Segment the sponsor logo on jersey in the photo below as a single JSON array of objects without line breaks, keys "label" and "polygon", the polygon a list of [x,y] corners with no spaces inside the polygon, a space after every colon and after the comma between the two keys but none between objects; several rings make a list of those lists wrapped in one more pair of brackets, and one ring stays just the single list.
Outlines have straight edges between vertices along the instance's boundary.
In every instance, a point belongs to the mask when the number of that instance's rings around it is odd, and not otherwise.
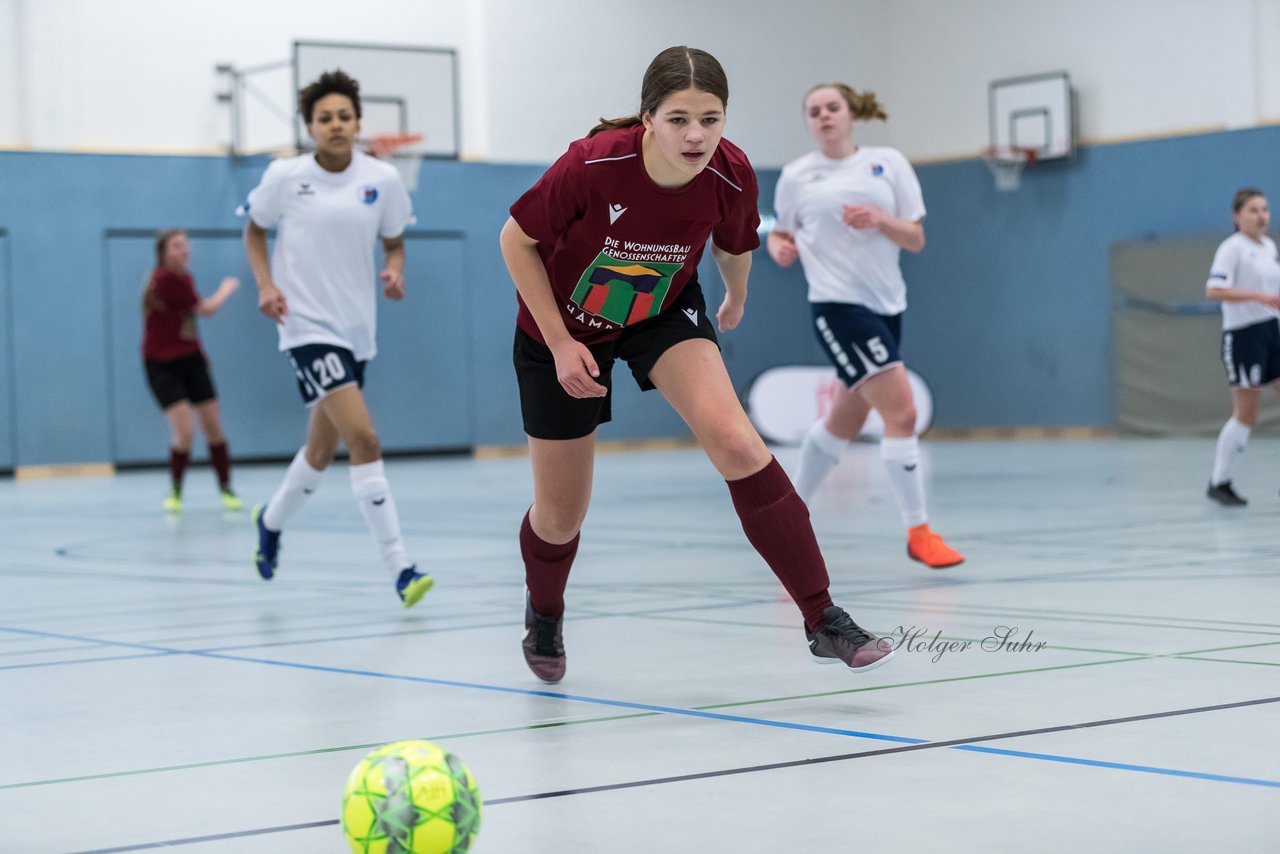
[{"label": "sponsor logo on jersey", "polygon": [[572,305],[568,308],[580,322],[593,326],[601,326],[601,322],[588,320],[581,313],[594,316],[617,326],[624,326],[658,315],[676,274],[683,264],[654,262],[637,263],[621,261],[601,252],[583,272],[570,298]]},{"label": "sponsor logo on jersey", "polygon": [[367,205],[372,205],[377,201],[379,193],[375,185],[366,185],[360,188],[360,196],[363,203]]},{"label": "sponsor logo on jersey", "polygon": [[614,203],[609,205],[609,214],[610,224],[613,225],[622,214],[626,212],[627,208],[618,203]]},{"label": "sponsor logo on jersey", "polygon": [[870,167],[870,174],[874,177],[882,177],[884,174],[884,165],[880,163],[873,163]]},{"label": "sponsor logo on jersey", "polygon": [[310,182],[301,182],[297,194],[298,196],[309,195],[315,195],[315,191],[312,188]]}]

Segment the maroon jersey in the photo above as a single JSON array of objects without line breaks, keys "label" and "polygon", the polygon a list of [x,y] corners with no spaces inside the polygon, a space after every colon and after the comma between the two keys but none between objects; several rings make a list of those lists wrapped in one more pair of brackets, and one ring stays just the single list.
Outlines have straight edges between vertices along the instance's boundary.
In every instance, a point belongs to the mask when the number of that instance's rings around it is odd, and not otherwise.
[{"label": "maroon jersey", "polygon": [[[685,186],[669,190],[656,186],[644,168],[641,142],[645,127],[637,125],[577,140],[509,210],[524,233],[535,240],[568,331],[575,340],[593,345],[619,336],[623,328],[657,315],[674,301],[696,271],[708,238],[730,254],[741,254],[759,247],[756,175],[743,151],[722,138],[707,167]],[[545,343],[531,313],[521,298],[517,325],[536,340]]]},{"label": "maroon jersey", "polygon": [[176,273],[159,266],[154,270],[143,301],[144,311],[144,331],[142,347],[144,358],[155,361],[170,361],[202,352],[196,329],[196,318],[194,310],[200,299],[190,273]]}]

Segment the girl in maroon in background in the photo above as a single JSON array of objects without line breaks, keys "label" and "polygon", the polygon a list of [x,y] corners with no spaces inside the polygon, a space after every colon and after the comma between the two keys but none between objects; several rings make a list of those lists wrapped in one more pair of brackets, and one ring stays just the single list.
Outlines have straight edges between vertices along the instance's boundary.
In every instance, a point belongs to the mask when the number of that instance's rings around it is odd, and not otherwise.
[{"label": "girl in maroon in background", "polygon": [[221,426],[217,399],[205,356],[197,334],[196,317],[214,316],[240,283],[233,277],[224,278],[212,296],[201,299],[189,272],[190,244],[185,231],[174,229],[159,233],[156,243],[157,266],[148,281],[143,298],[144,332],[142,348],[149,386],[171,426],[173,437],[170,452],[171,491],[164,501],[165,511],[181,512],[183,478],[189,460],[197,418],[208,442],[209,454],[220,488],[222,505],[226,510],[239,511],[243,504],[231,489],[229,452]]},{"label": "girl in maroon in background", "polygon": [[639,115],[603,122],[578,141],[512,207],[499,241],[520,302],[514,358],[534,478],[534,501],[522,523],[520,541],[527,582],[525,660],[535,676],[547,683],[559,682],[567,668],[562,636],[564,594],[591,492],[596,426],[610,420],[611,374],[614,359],[624,359],[642,390],[657,388],[689,426],[726,482],[745,534],[801,609],[813,660],[865,670],[889,659],[891,646],[861,629],[829,597],[827,572],[803,502],[745,414],[725,368],[697,278],[697,266],[708,240],[727,293],[715,316],[720,332],[736,328],[743,316],[752,251],[758,247],[757,179],[745,154],[722,136],[729,90],[722,67],[710,54],[682,46],[661,51],[644,74]]}]

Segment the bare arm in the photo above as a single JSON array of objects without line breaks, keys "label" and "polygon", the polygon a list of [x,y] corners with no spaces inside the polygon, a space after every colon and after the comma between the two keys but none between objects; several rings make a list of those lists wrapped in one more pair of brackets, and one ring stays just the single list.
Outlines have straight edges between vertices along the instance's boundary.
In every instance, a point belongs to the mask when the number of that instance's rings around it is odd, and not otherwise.
[{"label": "bare arm", "polygon": [[532,315],[545,342],[555,358],[558,379],[567,393],[576,398],[603,397],[608,391],[592,378],[599,376],[599,369],[588,347],[572,338],[565,325],[544,265],[536,249],[537,241],[525,234],[516,221],[509,217],[500,234],[500,247],[510,275],[519,294]]},{"label": "bare arm", "polygon": [[854,229],[875,228],[899,247],[913,253],[921,252],[925,245],[925,236],[922,220],[909,221],[896,218],[871,205],[844,206],[843,221]]},{"label": "bare arm", "polygon": [[386,264],[379,278],[384,284],[384,293],[389,299],[398,300],[404,298],[405,292],[403,273],[405,262],[405,244],[403,235],[392,238],[383,238],[383,246]]},{"label": "bare arm", "polygon": [[1271,295],[1258,291],[1249,291],[1227,288],[1207,287],[1206,292],[1206,297],[1211,300],[1222,302],[1239,303],[1256,302],[1274,309],[1280,309],[1280,296]]},{"label": "bare arm", "polygon": [[717,312],[718,329],[723,332],[735,328],[741,321],[745,309],[748,287],[748,277],[752,262],[752,252],[746,252],[735,255],[719,248],[713,242],[712,247],[712,255],[726,287],[725,299]]},{"label": "bare arm", "polygon": [[772,259],[781,267],[789,267],[798,259],[798,253],[793,234],[775,228],[767,235],[766,246],[767,250]]},{"label": "bare arm", "polygon": [[235,277],[226,277],[221,282],[215,293],[208,297],[200,300],[195,309],[196,314],[202,317],[210,317],[216,314],[225,302],[239,286],[239,279]]},{"label": "bare arm", "polygon": [[284,296],[274,284],[271,275],[267,239],[267,232],[250,219],[246,224],[244,238],[247,256],[259,290],[259,311],[279,323],[287,313],[287,303]]}]

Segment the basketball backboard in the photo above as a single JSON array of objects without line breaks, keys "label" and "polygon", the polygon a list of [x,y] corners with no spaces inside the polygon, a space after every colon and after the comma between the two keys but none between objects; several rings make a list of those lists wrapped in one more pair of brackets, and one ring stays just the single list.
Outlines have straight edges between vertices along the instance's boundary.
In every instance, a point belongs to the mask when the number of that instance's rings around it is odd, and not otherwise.
[{"label": "basketball backboard", "polygon": [[993,81],[989,87],[990,144],[991,150],[1031,149],[1035,151],[1035,160],[1040,161],[1070,157],[1073,152],[1076,134],[1074,96],[1067,71],[1057,71]]},{"label": "basketball backboard", "polygon": [[[460,150],[457,63],[456,51],[446,48],[297,41],[293,46],[294,90],[300,89],[326,71],[340,68],[359,82],[363,109],[361,137],[365,139],[380,135],[408,133],[422,134],[422,141],[408,148],[405,153],[437,158],[457,158]],[[313,148],[301,118],[294,121],[296,144],[300,151]]]}]

